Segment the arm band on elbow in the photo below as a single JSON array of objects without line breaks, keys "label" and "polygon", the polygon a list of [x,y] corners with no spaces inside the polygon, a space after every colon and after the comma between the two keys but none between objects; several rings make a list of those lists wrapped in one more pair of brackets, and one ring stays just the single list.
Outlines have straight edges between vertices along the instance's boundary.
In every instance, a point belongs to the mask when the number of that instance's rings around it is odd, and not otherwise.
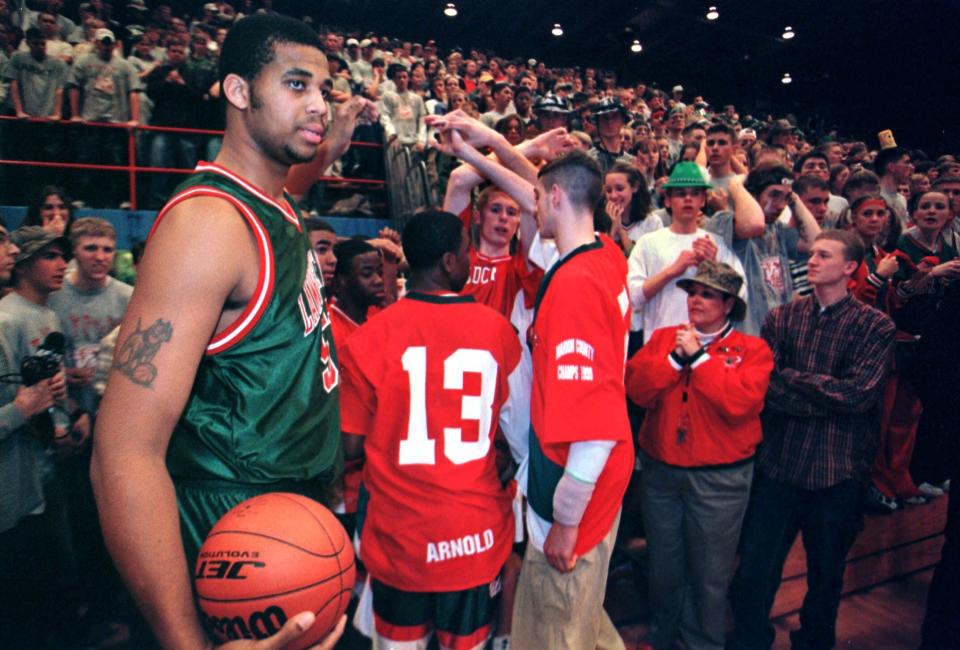
[{"label": "arm band on elbow", "polygon": [[578,526],[595,489],[595,484],[580,481],[565,472],[558,483],[553,497],[553,518],[556,523],[568,526]]}]

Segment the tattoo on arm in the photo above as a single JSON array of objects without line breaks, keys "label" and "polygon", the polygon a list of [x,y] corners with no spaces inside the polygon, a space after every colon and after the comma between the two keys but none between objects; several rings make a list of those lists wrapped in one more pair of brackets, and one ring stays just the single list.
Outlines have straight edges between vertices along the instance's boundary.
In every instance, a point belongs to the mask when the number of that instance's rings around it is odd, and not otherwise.
[{"label": "tattoo on arm", "polygon": [[171,323],[162,319],[158,319],[145,330],[141,329],[141,321],[139,317],[135,329],[118,348],[114,358],[113,368],[126,376],[136,384],[150,388],[157,375],[157,368],[152,362],[161,345],[171,340],[173,331]]}]

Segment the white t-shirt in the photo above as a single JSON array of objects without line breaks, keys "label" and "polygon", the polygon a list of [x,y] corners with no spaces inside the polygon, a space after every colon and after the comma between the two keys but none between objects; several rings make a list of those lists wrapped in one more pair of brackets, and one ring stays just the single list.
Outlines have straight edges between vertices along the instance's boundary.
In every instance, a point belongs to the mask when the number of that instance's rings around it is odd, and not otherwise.
[{"label": "white t-shirt", "polygon": [[642,220],[632,224],[625,229],[625,233],[630,240],[634,242],[638,241],[643,235],[664,228],[663,223],[660,218],[656,214],[650,213]]},{"label": "white t-shirt", "polygon": [[[662,229],[665,226],[658,215],[651,213],[644,219],[629,226],[626,230],[626,234],[629,239],[634,242],[634,247],[639,239],[645,235],[651,232]],[[643,326],[643,309],[642,308],[634,308],[632,313],[630,331],[634,332],[642,330]]]},{"label": "white t-shirt", "polygon": [[[695,276],[696,267],[689,267],[682,276],[667,283],[661,291],[649,298],[644,295],[642,287],[645,281],[652,277],[674,262],[683,250],[691,250],[694,240],[706,236],[710,237],[718,248],[716,260],[728,264],[744,277],[744,271],[738,258],[717,235],[700,229],[690,234],[677,234],[667,227],[644,235],[636,242],[628,261],[628,285],[634,310],[642,308],[644,341],[648,341],[655,330],[688,322],[686,292],[677,286],[677,280]],[[746,282],[740,290],[740,297],[746,300]]]},{"label": "white t-shirt", "polygon": [[839,228],[840,218],[848,208],[848,202],[845,198],[830,193],[827,205],[827,212],[824,218],[823,228]]}]

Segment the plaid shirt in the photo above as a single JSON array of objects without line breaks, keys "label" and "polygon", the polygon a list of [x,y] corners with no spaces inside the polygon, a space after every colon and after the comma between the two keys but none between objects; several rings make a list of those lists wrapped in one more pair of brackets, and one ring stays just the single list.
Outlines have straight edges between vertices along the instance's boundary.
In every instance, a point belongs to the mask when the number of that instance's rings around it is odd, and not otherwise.
[{"label": "plaid shirt", "polygon": [[824,309],[812,294],[777,308],[766,317],[761,334],[773,351],[775,363],[762,417],[764,439],[758,453],[759,467],[772,478],[802,489],[822,489],[861,475],[871,466],[878,439],[877,405],[882,393],[893,348],[895,326],[889,317],[849,295]]}]

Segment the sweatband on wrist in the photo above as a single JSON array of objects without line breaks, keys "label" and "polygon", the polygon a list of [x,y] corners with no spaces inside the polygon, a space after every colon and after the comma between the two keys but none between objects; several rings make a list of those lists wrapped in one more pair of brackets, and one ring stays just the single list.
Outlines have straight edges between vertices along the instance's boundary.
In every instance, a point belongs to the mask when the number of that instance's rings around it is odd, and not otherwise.
[{"label": "sweatband on wrist", "polygon": [[564,472],[555,489],[553,501],[553,516],[554,522],[567,526],[578,526],[590,501],[595,488],[595,484],[582,482]]}]

